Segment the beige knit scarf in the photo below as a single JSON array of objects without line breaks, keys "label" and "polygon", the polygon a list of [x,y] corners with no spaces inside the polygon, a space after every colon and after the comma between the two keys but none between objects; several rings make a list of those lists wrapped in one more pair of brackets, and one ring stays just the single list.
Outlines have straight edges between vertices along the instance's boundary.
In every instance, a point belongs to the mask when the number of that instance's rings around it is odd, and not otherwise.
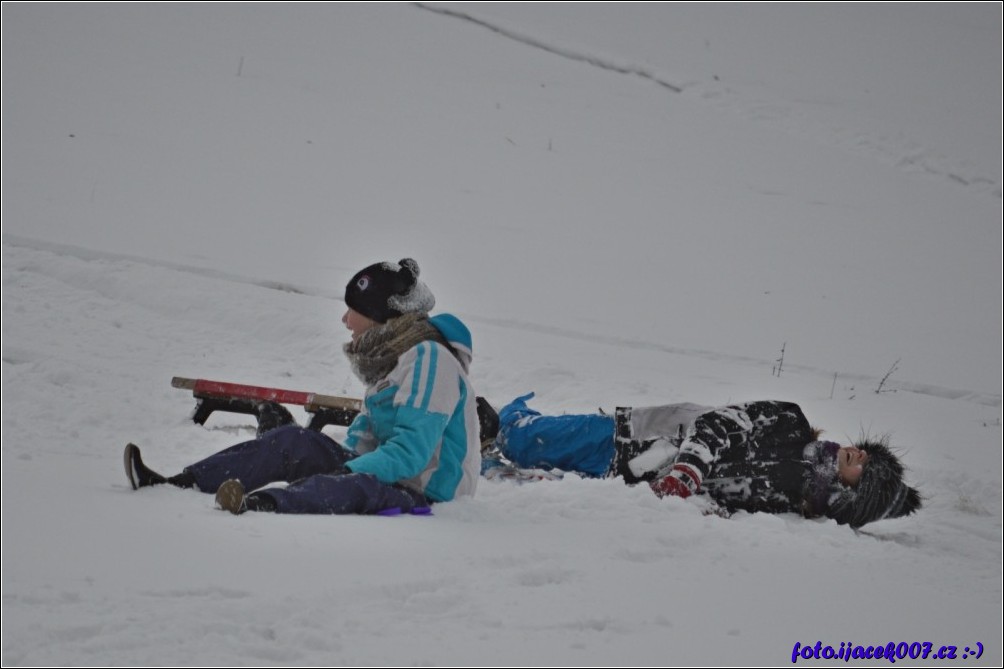
[{"label": "beige knit scarf", "polygon": [[400,355],[423,341],[436,341],[450,348],[442,334],[430,324],[426,313],[408,313],[366,330],[357,340],[344,344],[343,349],[351,364],[353,371],[360,380],[369,387],[378,382],[394,369]]}]

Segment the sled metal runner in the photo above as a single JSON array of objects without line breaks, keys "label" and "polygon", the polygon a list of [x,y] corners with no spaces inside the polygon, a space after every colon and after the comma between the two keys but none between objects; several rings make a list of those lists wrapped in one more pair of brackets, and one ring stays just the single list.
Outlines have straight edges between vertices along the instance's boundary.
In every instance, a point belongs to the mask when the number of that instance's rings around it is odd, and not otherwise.
[{"label": "sled metal runner", "polygon": [[299,405],[312,415],[308,428],[319,431],[326,425],[348,426],[361,410],[363,404],[359,399],[283,389],[183,377],[172,377],[172,387],[191,390],[197,401],[192,420],[203,426],[214,411],[221,411],[259,416],[258,405],[264,402]]}]

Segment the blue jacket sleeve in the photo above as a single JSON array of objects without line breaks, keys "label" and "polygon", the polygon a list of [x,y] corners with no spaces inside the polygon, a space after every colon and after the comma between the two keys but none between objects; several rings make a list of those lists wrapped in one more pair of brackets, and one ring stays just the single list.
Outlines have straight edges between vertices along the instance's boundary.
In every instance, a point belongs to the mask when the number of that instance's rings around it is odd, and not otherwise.
[{"label": "blue jacket sleeve", "polygon": [[358,453],[363,453],[372,450],[375,446],[375,439],[371,431],[369,416],[364,412],[357,414],[348,428],[345,441],[343,445],[349,449]]},{"label": "blue jacket sleeve", "polygon": [[347,463],[347,467],[353,472],[374,474],[381,483],[393,484],[418,476],[428,465],[439,445],[447,422],[447,416],[406,407],[399,407],[396,412],[398,420],[394,423],[388,438],[382,441],[377,449],[354,458]]}]

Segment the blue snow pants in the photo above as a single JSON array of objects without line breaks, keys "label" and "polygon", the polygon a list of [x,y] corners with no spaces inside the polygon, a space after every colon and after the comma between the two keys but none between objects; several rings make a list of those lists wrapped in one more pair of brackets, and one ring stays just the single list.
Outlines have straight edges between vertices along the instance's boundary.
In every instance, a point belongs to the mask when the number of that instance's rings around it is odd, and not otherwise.
[{"label": "blue snow pants", "polygon": [[544,416],[528,407],[526,402],[535,396],[532,392],[514,400],[499,410],[499,429],[496,441],[503,455],[518,467],[543,467],[574,471],[595,477],[605,477],[615,453],[614,436],[614,418],[599,414]]},{"label": "blue snow pants", "polygon": [[[293,425],[286,425],[267,432],[256,439],[235,445],[185,468],[194,478],[200,491],[214,493],[225,480],[238,479],[246,490],[268,495],[276,501],[276,512],[298,514],[371,514],[396,510],[407,512],[428,507],[425,495],[400,486],[383,484],[373,475],[352,473],[344,465],[357,455],[323,433]],[[259,488],[278,481],[288,482],[288,487]]]}]

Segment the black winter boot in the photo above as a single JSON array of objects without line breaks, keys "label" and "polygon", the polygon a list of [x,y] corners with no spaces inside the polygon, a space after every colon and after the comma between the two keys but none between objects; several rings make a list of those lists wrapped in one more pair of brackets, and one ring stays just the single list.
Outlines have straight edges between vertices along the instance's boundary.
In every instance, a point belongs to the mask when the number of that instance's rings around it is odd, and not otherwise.
[{"label": "black winter boot", "polygon": [[266,401],[256,405],[258,422],[257,437],[260,437],[267,432],[276,428],[291,424],[295,424],[295,420],[292,415],[283,405],[276,402]]},{"label": "black winter boot", "polygon": [[630,461],[651,447],[652,441],[642,442],[635,439],[631,425],[632,407],[618,407],[615,411],[614,455],[609,468],[605,476],[609,478],[622,477],[627,484],[633,484],[654,479],[654,472],[647,472],[640,477],[634,474],[629,465]]},{"label": "black winter boot", "polygon": [[167,483],[180,488],[190,489],[196,487],[197,485],[194,475],[186,469],[179,474],[167,478]]},{"label": "black winter boot", "polygon": [[498,433],[500,423],[498,414],[485,398],[478,396],[476,399],[477,412],[479,420],[480,436],[480,440],[483,446],[487,442],[493,442]]},{"label": "black winter boot", "polygon": [[123,456],[123,460],[126,473],[131,485],[134,490],[144,487],[167,483],[168,479],[145,466],[142,461],[139,448],[135,444],[129,443],[126,447]]},{"label": "black winter boot", "polygon": [[238,479],[229,479],[221,484],[217,491],[215,499],[218,507],[239,516],[247,511],[275,512],[276,508],[275,500],[267,494],[259,492],[246,495],[243,484]]},{"label": "black winter boot", "polygon": [[243,486],[239,480],[235,479],[230,479],[223,482],[218,489],[216,493],[215,500],[217,506],[222,509],[237,515],[244,513],[247,509],[245,491]]},{"label": "black winter boot", "polygon": [[246,496],[245,499],[246,508],[250,511],[269,512],[275,512],[277,507],[276,503],[274,498],[266,493],[260,492],[256,492]]}]

